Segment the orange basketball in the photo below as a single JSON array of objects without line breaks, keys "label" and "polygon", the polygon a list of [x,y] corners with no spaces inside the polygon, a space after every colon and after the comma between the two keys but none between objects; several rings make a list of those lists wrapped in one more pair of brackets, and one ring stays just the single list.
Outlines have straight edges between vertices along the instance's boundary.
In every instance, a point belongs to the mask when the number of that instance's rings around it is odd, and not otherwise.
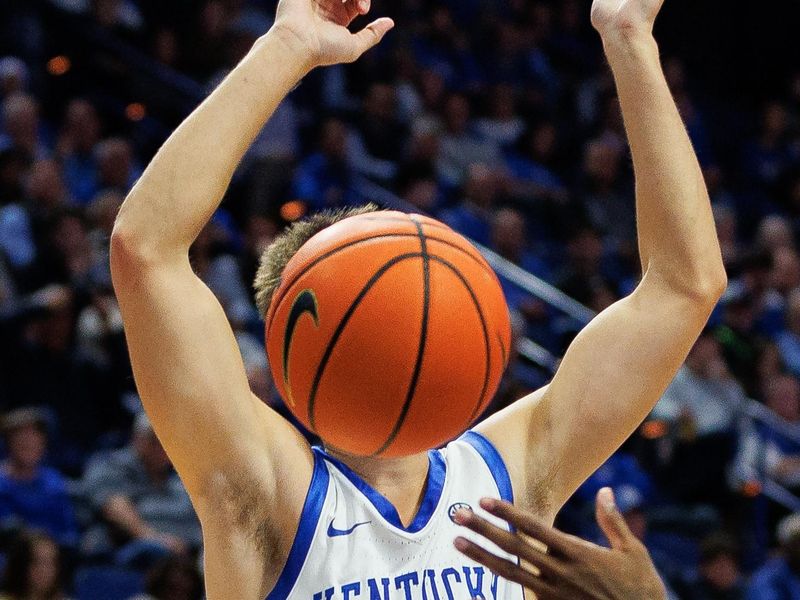
[{"label": "orange basketball", "polygon": [[376,212],[347,218],[313,236],[288,263],[267,315],[267,353],[279,393],[298,419],[332,447],[355,455],[398,457],[436,447],[464,431],[481,413],[495,393],[507,362],[510,339],[509,313],[497,277],[478,251],[464,238],[445,225],[427,217],[396,212]]}]

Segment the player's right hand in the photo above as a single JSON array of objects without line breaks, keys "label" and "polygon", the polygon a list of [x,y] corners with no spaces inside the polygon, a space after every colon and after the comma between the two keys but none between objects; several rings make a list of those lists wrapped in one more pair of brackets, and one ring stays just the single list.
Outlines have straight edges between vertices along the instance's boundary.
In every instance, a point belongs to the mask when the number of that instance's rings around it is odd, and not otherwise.
[{"label": "player's right hand", "polygon": [[498,557],[465,538],[456,538],[455,545],[464,554],[487,567],[501,577],[520,584],[536,593],[538,599],[547,600],[662,600],[667,598],[666,591],[644,546],[632,533],[615,505],[611,489],[605,488],[598,493],[596,514],[598,522],[610,544],[611,548],[604,548],[548,527],[533,515],[508,503],[493,499],[482,499],[481,505],[486,511],[506,521],[515,527],[516,533],[498,527],[469,511],[459,511],[454,517],[456,522],[478,533],[509,553],[522,559],[520,564]]},{"label": "player's right hand", "polygon": [[355,61],[366,51],[377,44],[395,24],[390,18],[379,18],[356,33],[351,33],[347,28],[356,17],[366,15],[370,9],[371,0],[280,0],[273,30],[305,60],[308,68]]},{"label": "player's right hand", "polygon": [[652,33],[654,22],[665,0],[593,0],[591,10],[591,21],[596,30],[604,37],[612,33],[631,32]]}]

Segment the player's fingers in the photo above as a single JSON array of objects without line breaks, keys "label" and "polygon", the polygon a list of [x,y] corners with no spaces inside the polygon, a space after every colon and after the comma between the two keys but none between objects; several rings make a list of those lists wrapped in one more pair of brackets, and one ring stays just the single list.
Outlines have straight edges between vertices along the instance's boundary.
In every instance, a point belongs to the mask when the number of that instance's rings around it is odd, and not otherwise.
[{"label": "player's fingers", "polygon": [[500,558],[474,543],[462,537],[458,537],[454,542],[456,548],[470,558],[483,565],[500,577],[512,582],[518,583],[529,590],[534,591],[538,600],[571,600],[569,593],[568,586],[560,585],[565,582],[557,578],[548,579],[535,575],[513,562]]},{"label": "player's fingers", "polygon": [[473,560],[485,566],[491,571],[497,575],[509,581],[515,582],[532,589],[535,584],[538,577],[515,563],[497,556],[479,546],[473,542],[462,537],[457,537],[454,541],[454,546],[461,552]]},{"label": "player's fingers", "polygon": [[394,27],[394,20],[384,17],[374,21],[358,32],[352,35],[355,42],[353,61],[365,52],[380,42],[388,31]]},{"label": "player's fingers", "polygon": [[551,553],[571,557],[578,551],[586,546],[586,542],[550,527],[537,517],[526,511],[522,510],[510,503],[491,498],[483,498],[480,503],[482,508],[488,512],[508,522],[517,529],[546,545]]},{"label": "player's fingers", "polygon": [[457,523],[468,528],[494,543],[503,550],[532,564],[543,573],[553,573],[560,570],[556,560],[550,556],[542,549],[537,548],[520,536],[505,529],[496,526],[471,511],[463,510],[457,512],[454,518]]},{"label": "player's fingers", "polygon": [[613,549],[625,549],[633,536],[624,518],[617,508],[613,492],[610,488],[604,487],[598,493],[596,499],[596,518],[599,525]]}]

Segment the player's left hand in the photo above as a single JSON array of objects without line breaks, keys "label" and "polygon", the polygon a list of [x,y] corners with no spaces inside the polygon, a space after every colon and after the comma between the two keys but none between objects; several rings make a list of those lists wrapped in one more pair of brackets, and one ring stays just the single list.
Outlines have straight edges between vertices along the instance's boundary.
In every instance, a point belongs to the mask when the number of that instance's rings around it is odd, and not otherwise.
[{"label": "player's left hand", "polygon": [[599,546],[549,527],[533,515],[505,502],[493,499],[482,499],[481,508],[515,526],[516,534],[498,527],[469,511],[463,510],[454,515],[456,522],[483,536],[504,550],[520,558],[520,565],[494,555],[463,537],[456,538],[455,545],[464,554],[487,567],[501,577],[520,584],[534,592],[542,600],[666,600],[666,592],[646,549],[630,530],[615,505],[612,490],[605,488],[598,493],[596,515],[598,522],[610,544],[610,549]]},{"label": "player's left hand", "polygon": [[280,0],[278,4],[276,18],[273,30],[281,36],[284,41],[298,50],[310,68],[354,61],[370,48],[377,44],[394,25],[390,18],[379,18],[356,33],[352,33],[347,29],[356,17],[366,15],[371,8],[371,0]]}]

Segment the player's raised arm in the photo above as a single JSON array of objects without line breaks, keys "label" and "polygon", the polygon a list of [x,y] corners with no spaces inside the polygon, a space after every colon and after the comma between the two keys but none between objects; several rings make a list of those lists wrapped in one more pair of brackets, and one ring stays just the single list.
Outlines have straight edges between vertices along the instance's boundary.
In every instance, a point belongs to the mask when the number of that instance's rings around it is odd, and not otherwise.
[{"label": "player's raised arm", "polygon": [[636,179],[638,237],[644,278],[632,295],[611,306],[582,331],[570,347],[551,385],[518,403],[481,426],[506,455],[514,482],[536,510],[553,514],[584,479],[608,458],[642,421],[666,388],[702,329],[727,283],[708,197],[697,159],[664,77],[651,28],[664,0],[594,0],[591,20],[601,36],[608,61],[613,71],[632,154]]},{"label": "player's raised arm", "polygon": [[[305,494],[310,476],[311,453],[297,433],[251,395],[238,349],[222,308],[207,287],[194,275],[187,256],[192,243],[218,206],[240,159],[278,104],[310,69],[322,65],[353,61],[382,38],[392,26],[390,19],[379,19],[355,35],[346,28],[357,15],[368,13],[370,0],[280,0],[274,27],[257,42],[249,53],[215,91],[196,109],[165,143],[128,196],[120,212],[113,232],[111,261],[114,284],[121,308],[137,386],[155,429],[191,493],[199,512],[218,482],[255,474],[267,482],[279,477]],[[257,492],[268,503],[278,491],[275,486]]]}]

